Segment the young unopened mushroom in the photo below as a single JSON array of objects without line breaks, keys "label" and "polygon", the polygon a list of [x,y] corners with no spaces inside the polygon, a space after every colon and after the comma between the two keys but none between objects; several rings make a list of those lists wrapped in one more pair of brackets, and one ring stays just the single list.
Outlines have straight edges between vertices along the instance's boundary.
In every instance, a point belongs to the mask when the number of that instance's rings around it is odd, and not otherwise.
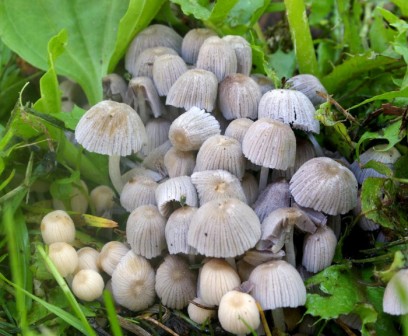
[{"label": "young unopened mushroom", "polygon": [[169,138],[175,149],[182,151],[187,151],[198,150],[205,140],[214,135],[220,134],[220,126],[215,117],[205,111],[193,106],[193,107],[173,121],[169,130]]},{"label": "young unopened mushroom", "polygon": [[141,256],[136,255],[133,251],[129,251],[122,259],[116,268],[112,275],[112,288],[113,296],[116,302],[124,307],[133,311],[137,311],[145,309],[154,303],[155,295],[155,272],[147,260]]},{"label": "young unopened mushroom", "polygon": [[296,269],[291,265],[285,261],[281,260],[275,260],[260,265],[255,268],[250,275],[249,280],[254,286],[251,292],[253,296],[260,304],[264,310],[272,309],[272,313],[275,327],[282,331],[286,330],[283,316],[283,312],[281,308],[286,307],[297,307],[305,304],[306,300],[306,289],[302,279]]},{"label": "young unopened mushroom", "polygon": [[146,131],[142,121],[136,112],[128,105],[111,101],[102,101],[90,108],[81,118],[76,127],[75,134],[75,138],[83,147],[89,151],[109,155],[109,174],[113,185],[118,192],[122,191],[123,185],[120,172],[120,156],[130,155],[134,152],[138,152],[147,141]]},{"label": "young unopened mushroom", "polygon": [[234,138],[240,142],[242,144],[243,139],[247,131],[254,121],[250,119],[246,118],[237,118],[239,119],[235,119],[230,122],[225,130],[224,135],[230,137]]},{"label": "young unopened mushroom", "polygon": [[220,302],[223,295],[229,291],[239,286],[241,282],[238,274],[234,269],[227,261],[220,259],[211,259],[205,263],[200,270],[199,274],[198,285],[199,289],[198,290],[199,296],[206,305],[219,305]]},{"label": "young unopened mushroom", "polygon": [[233,290],[226,293],[221,299],[218,311],[218,318],[223,329],[236,335],[244,335],[249,333],[253,330],[256,330],[260,324],[260,314],[254,298],[250,295],[236,290]]},{"label": "young unopened mushroom", "polygon": [[142,165],[146,168],[150,169],[160,174],[161,177],[160,180],[167,176],[168,176],[168,174],[164,163],[164,159],[165,155],[167,152],[171,147],[171,143],[168,139],[166,142],[157,147],[148,154],[144,159],[142,163]]},{"label": "young unopened mushroom", "polygon": [[183,151],[177,150],[174,146],[167,151],[164,157],[164,163],[168,173],[168,176],[171,178],[184,175],[189,176],[193,173],[196,162],[196,151]]},{"label": "young unopened mushroom", "polygon": [[148,77],[153,80],[153,67],[155,62],[158,57],[165,55],[172,55],[177,56],[177,52],[171,48],[163,47],[155,47],[153,48],[149,48],[142,51],[137,58],[135,62],[131,71],[130,71],[133,77]]},{"label": "young unopened mushroom", "polygon": [[155,25],[151,25],[139,33],[133,40],[128,48],[125,59],[125,66],[126,70],[133,74],[132,71],[137,58],[143,51],[149,48],[158,47],[166,47],[170,48],[174,50],[180,55],[181,49],[182,37],[176,32],[171,28],[167,26],[158,24],[153,24]]},{"label": "young unopened mushroom", "polygon": [[130,212],[143,205],[156,205],[155,192],[159,184],[147,177],[140,176],[131,179],[125,184],[120,197],[120,203],[126,210]]},{"label": "young unopened mushroom", "polygon": [[99,255],[98,260],[98,264],[100,268],[108,274],[111,275],[123,256],[125,256],[130,249],[124,244],[118,241],[112,241],[105,244],[102,248]]},{"label": "young unopened mushroom", "polygon": [[234,257],[242,254],[246,251],[255,246],[261,235],[261,229],[259,220],[254,211],[246,203],[234,198],[228,198],[223,200],[216,200],[210,201],[201,206],[194,215],[191,222],[188,235],[188,243],[195,248],[201,254],[212,257],[221,257],[225,258]]},{"label": "young unopened mushroom", "polygon": [[160,118],[156,118],[148,120],[145,126],[147,135],[147,145],[142,150],[143,155],[147,155],[153,151],[153,150],[169,140],[168,137],[168,133],[171,123],[167,120],[163,118],[159,117]]},{"label": "young unopened mushroom", "polygon": [[199,28],[195,29],[192,29],[187,32],[183,39],[181,49],[181,54],[186,63],[190,64],[194,64],[196,63],[199,51],[203,43],[207,38],[212,36],[216,36],[215,32],[209,29],[205,28]]},{"label": "young unopened mushroom", "polygon": [[56,210],[51,212],[50,212],[42,218],[41,223],[41,233],[43,240],[46,244],[51,244],[57,242],[61,242],[72,243],[75,239],[75,225],[69,214],[62,210]]},{"label": "young unopened mushroom", "polygon": [[210,112],[214,109],[217,97],[218,83],[217,77],[212,72],[202,69],[190,69],[182,74],[171,87],[166,98],[166,105],[171,105],[177,107],[183,108],[187,110],[195,106],[201,109],[205,109],[206,111]]},{"label": "young unopened mushroom", "polygon": [[48,255],[51,260],[62,277],[66,277],[74,273],[77,268],[78,264],[78,256],[76,251],[71,245],[64,242],[56,242],[49,245]]},{"label": "young unopened mushroom", "polygon": [[237,60],[237,73],[240,73],[249,76],[252,69],[252,51],[251,47],[249,43],[246,39],[241,36],[237,35],[225,35],[222,39],[228,42],[233,49],[235,53]]},{"label": "young unopened mushroom", "polygon": [[247,204],[251,205],[255,202],[258,197],[259,193],[258,183],[256,179],[252,173],[246,172],[243,177],[241,181],[242,188],[246,197],[247,201]]},{"label": "young unopened mushroom", "polygon": [[91,208],[94,209],[96,217],[97,216],[109,218],[111,217],[111,212],[115,204],[114,200],[115,194],[114,190],[108,186],[103,185],[95,187],[91,192],[90,195],[90,200]]},{"label": "young unopened mushroom", "polygon": [[211,305],[211,306],[206,305],[201,298],[194,298],[189,304],[187,308],[187,311],[190,319],[199,324],[203,324],[204,322],[208,321],[213,318],[216,314],[216,309],[215,307]]},{"label": "young unopened mushroom", "polygon": [[149,259],[153,258],[161,254],[162,251],[166,248],[165,233],[165,228],[166,220],[159,212],[158,208],[153,205],[142,205],[131,212],[127,221],[126,228],[126,232],[127,240],[135,254],[143,256]]},{"label": "young unopened mushroom", "polygon": [[155,59],[152,70],[153,80],[160,96],[166,96],[168,93],[171,87],[175,82],[182,74],[188,70],[187,65],[181,57],[177,55],[166,54],[160,56]]},{"label": "young unopened mushroom", "polygon": [[319,157],[310,160],[303,164],[293,176],[290,182],[290,190],[297,204],[317,210],[331,215],[344,214],[356,207],[358,186],[357,181],[352,172],[343,165],[332,159],[325,157]]},{"label": "young unopened mushroom", "polygon": [[392,315],[403,315],[408,314],[408,269],[402,269],[395,273],[395,274],[387,284],[384,294],[383,299],[383,309],[385,313]]},{"label": "young unopened mushroom", "polygon": [[72,290],[76,297],[82,300],[87,301],[93,301],[97,299],[97,298],[101,296],[104,288],[104,282],[102,277],[99,273],[94,270],[90,269],[84,269],[76,273],[73,279],[72,284]]},{"label": "young unopened mushroom", "polygon": [[103,91],[103,95],[104,99],[116,101],[121,103],[125,101],[126,94],[127,90],[127,85],[124,79],[119,75],[115,73],[111,73],[103,77],[102,81]]},{"label": "young unopened mushroom", "polygon": [[307,96],[314,106],[318,106],[327,100],[316,92],[320,92],[326,94],[327,94],[327,91],[316,76],[309,74],[299,74],[288,79],[286,83],[290,89],[296,90],[301,92]]},{"label": "young unopened mushroom", "polygon": [[175,309],[182,309],[188,305],[189,301],[193,299],[196,295],[196,275],[190,270],[188,265],[180,256],[168,255],[157,270],[155,287],[157,295],[160,299],[163,305]]},{"label": "young unopened mushroom", "polygon": [[90,269],[99,272],[99,267],[98,263],[99,253],[98,251],[91,247],[86,246],[82,248],[77,251],[78,257],[78,266],[77,270],[80,271],[78,270]]},{"label": "young unopened mushroom", "polygon": [[216,170],[220,169],[225,170],[236,176],[239,180],[242,178],[245,172],[245,160],[242,152],[241,145],[238,140],[226,136],[216,135],[207,139],[200,148],[197,155],[195,171]]},{"label": "young unopened mushroom", "polygon": [[88,187],[84,181],[80,180],[80,181],[74,183],[66,188],[66,192],[63,198],[59,199],[54,197],[52,199],[53,208],[57,210],[74,211],[83,214],[87,212],[88,206]]}]

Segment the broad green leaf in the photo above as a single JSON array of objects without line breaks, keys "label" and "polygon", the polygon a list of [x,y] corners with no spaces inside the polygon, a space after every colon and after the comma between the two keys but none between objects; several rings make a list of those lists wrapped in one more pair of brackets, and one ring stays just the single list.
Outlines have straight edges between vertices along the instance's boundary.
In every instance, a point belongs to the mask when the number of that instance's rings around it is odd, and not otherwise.
[{"label": "broad green leaf", "polygon": [[369,169],[369,168],[373,169],[379,173],[388,177],[392,177],[394,175],[393,171],[389,166],[385,164],[374,160],[371,160],[369,161],[360,168],[365,169]]},{"label": "broad green leaf", "polygon": [[395,170],[395,177],[400,178],[408,178],[408,154],[406,154],[402,156],[395,162],[394,166]]},{"label": "broad green leaf", "polygon": [[208,1],[202,1],[180,0],[172,0],[170,1],[174,3],[180,5],[181,9],[185,15],[193,15],[196,19],[205,21],[206,19],[207,21],[211,14],[211,9],[209,5]]},{"label": "broad green leaf", "polygon": [[316,25],[321,23],[323,26],[326,22],[327,18],[331,13],[333,9],[334,0],[328,0],[324,1],[314,0],[311,4],[309,19],[309,24],[312,25]]},{"label": "broad green leaf", "polygon": [[50,192],[53,199],[58,200],[62,200],[65,205],[66,209],[71,209],[69,202],[73,194],[75,186],[80,185],[80,175],[79,171],[74,171],[70,177],[63,178],[55,180],[51,183],[50,188]]},{"label": "broad green leaf", "polygon": [[88,1],[74,0],[62,0],[58,1],[46,0],[39,2],[34,1],[28,2],[24,0],[2,0],[0,4],[0,36],[6,45],[30,63],[43,70],[48,70],[47,47],[49,39],[65,28],[68,34],[66,50],[57,60],[55,66],[57,72],[79,83],[84,90],[89,100],[90,104],[94,104],[102,99],[102,78],[107,72],[110,59],[114,50],[119,21],[125,13],[128,5],[128,1],[120,0],[92,0]]},{"label": "broad green leaf", "polygon": [[336,63],[338,56],[339,53],[337,48],[335,44],[331,41],[323,40],[318,44],[317,51],[318,65],[319,73],[323,75],[327,74],[331,70],[333,69],[333,64]]},{"label": "broad green leaf", "polygon": [[113,72],[119,61],[124,55],[129,44],[135,36],[138,33],[148,25],[158,12],[165,1],[163,0],[130,0],[128,8],[125,14],[121,19],[119,23],[118,32],[114,49],[109,65],[109,73]]},{"label": "broad green leaf", "polygon": [[[361,332],[363,336],[371,336],[372,334],[372,325],[377,322],[378,314],[373,305],[365,303],[358,303],[354,308],[352,313],[358,315],[361,321],[362,321],[362,325]],[[367,326],[367,324],[370,324],[370,327]]]},{"label": "broad green leaf", "polygon": [[269,66],[273,69],[277,76],[281,78],[288,78],[292,77],[296,68],[296,57],[294,51],[290,51],[287,53],[283,52],[280,48],[272,54],[268,56],[268,62]]},{"label": "broad green leaf", "polygon": [[343,35],[342,42],[345,48],[350,52],[354,54],[358,54],[363,52],[363,48],[361,39],[360,35],[360,31],[362,28],[362,24],[360,18],[362,14],[362,7],[360,1],[340,0],[336,1],[337,7],[338,12],[343,26]]},{"label": "broad green leaf", "polygon": [[389,101],[396,98],[408,98],[408,87],[406,87],[398,91],[392,91],[388,92],[378,95],[375,96],[365,100],[349,108],[348,110],[354,109],[365,104],[375,101],[380,100],[387,100]]},{"label": "broad green leaf", "polygon": [[48,62],[49,68],[40,80],[40,84],[41,98],[34,104],[33,108],[44,113],[53,114],[61,111],[61,93],[59,89],[58,82],[57,73],[55,69],[55,60],[64,52],[68,37],[66,30],[61,30],[56,36],[52,37],[48,43]]},{"label": "broad green leaf", "polygon": [[374,11],[373,23],[370,27],[369,33],[370,41],[370,45],[372,50],[379,53],[383,53],[387,49],[390,47],[390,43],[394,40],[395,36],[395,31],[385,24],[384,23],[383,17],[378,9]]},{"label": "broad green leaf", "polygon": [[391,2],[392,2],[399,7],[403,15],[403,16],[408,17],[408,2],[404,0],[391,0]]},{"label": "broad green leaf", "polygon": [[398,143],[404,138],[406,134],[406,130],[401,130],[401,126],[402,120],[395,122],[383,129],[377,132],[371,132],[367,131],[361,136],[356,146],[356,152],[358,157],[360,153],[360,146],[365,142],[371,140],[376,140],[383,139],[388,141],[387,147],[383,149],[384,151],[388,150],[393,147]]},{"label": "broad green leaf", "polygon": [[86,111],[83,109],[75,105],[72,111],[68,113],[64,112],[61,112],[54,115],[53,116],[58,119],[64,122],[65,127],[73,131],[75,130],[77,124]]}]

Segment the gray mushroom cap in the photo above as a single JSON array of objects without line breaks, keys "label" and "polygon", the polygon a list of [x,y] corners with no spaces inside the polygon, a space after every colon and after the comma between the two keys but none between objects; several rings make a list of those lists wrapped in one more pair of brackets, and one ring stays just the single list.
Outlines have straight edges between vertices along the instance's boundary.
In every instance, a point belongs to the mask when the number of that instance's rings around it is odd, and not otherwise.
[{"label": "gray mushroom cap", "polygon": [[384,312],[393,315],[403,315],[408,313],[408,304],[406,299],[408,296],[408,269],[401,269],[393,276],[386,286],[383,298],[383,308]]},{"label": "gray mushroom cap", "polygon": [[320,105],[327,100],[316,92],[321,92],[327,95],[327,91],[317,77],[313,75],[309,74],[300,74],[288,79],[287,84],[290,88],[301,92],[307,96],[314,106]]}]

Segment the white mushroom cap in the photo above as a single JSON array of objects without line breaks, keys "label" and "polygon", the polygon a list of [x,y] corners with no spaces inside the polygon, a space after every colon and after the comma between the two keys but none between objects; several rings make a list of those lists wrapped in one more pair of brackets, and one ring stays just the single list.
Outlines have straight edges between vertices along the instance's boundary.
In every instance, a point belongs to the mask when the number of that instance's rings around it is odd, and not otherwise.
[{"label": "white mushroom cap", "polygon": [[159,95],[162,96],[166,96],[174,83],[182,74],[188,70],[187,66],[183,59],[177,55],[173,55],[168,54],[157,57],[154,62],[152,71],[153,73],[153,79]]},{"label": "white mushroom cap", "polygon": [[73,183],[70,187],[66,188],[66,193],[64,199],[58,199],[54,197],[52,199],[53,208],[57,210],[62,210],[69,211],[69,210],[83,214],[87,212],[88,206],[88,188],[86,184],[83,180]]},{"label": "white mushroom cap", "polygon": [[239,286],[241,282],[238,274],[227,261],[220,259],[211,259],[204,264],[200,270],[198,283],[199,289],[199,296],[205,304],[212,305],[219,305],[220,302],[223,295],[229,291]]},{"label": "white mushroom cap", "polygon": [[269,118],[277,120],[289,125],[294,128],[319,134],[320,130],[319,121],[315,117],[315,109],[311,101],[307,97],[306,95],[299,91],[282,89],[274,89],[269,91],[263,95],[259,103],[258,114],[258,118]]},{"label": "white mushroom cap", "polygon": [[188,235],[188,244],[196,248],[198,252],[204,255],[212,257],[235,257],[254,247],[261,235],[260,222],[254,211],[245,203],[235,198],[230,198],[222,200],[216,200],[210,201],[201,206],[192,218]]},{"label": "white mushroom cap", "polygon": [[156,205],[155,192],[158,186],[158,183],[147,177],[141,176],[132,178],[125,184],[120,196],[120,202],[123,207],[128,211],[132,211],[140,206],[145,205]]},{"label": "white mushroom cap", "polygon": [[54,265],[62,277],[65,277],[69,275],[74,273],[77,268],[78,264],[78,256],[76,250],[70,245],[64,242],[56,242],[49,245],[48,254]]},{"label": "white mushroom cap", "polygon": [[50,212],[42,218],[41,223],[41,234],[43,239],[46,244],[50,244],[56,242],[61,242],[72,243],[75,239],[75,225],[69,214],[62,210],[56,210],[51,212]]},{"label": "white mushroom cap", "polygon": [[255,300],[251,295],[234,290],[233,290],[226,293],[221,299],[218,311],[218,318],[222,327],[227,331],[237,335],[249,334],[251,330],[256,330],[260,324],[260,314]]},{"label": "white mushroom cap", "polygon": [[326,213],[331,215],[344,214],[354,208],[357,204],[357,196],[358,186],[357,181],[352,172],[346,167],[330,158],[324,157],[319,157],[310,160],[303,164],[294,175],[290,182],[290,190],[297,204],[304,207],[309,207]]},{"label": "white mushroom cap", "polygon": [[241,36],[237,35],[225,35],[222,39],[228,42],[233,49],[235,53],[237,60],[237,73],[241,73],[247,76],[251,73],[252,67],[252,49],[249,43],[246,39]]},{"label": "white mushroom cap", "polygon": [[251,293],[255,299],[259,302],[262,308],[266,310],[284,307],[297,307],[305,304],[306,300],[306,291],[304,283],[297,270],[287,262],[282,260],[275,260],[257,266],[252,272],[248,280],[253,283],[254,287]]},{"label": "white mushroom cap", "polygon": [[165,231],[166,220],[159,212],[158,208],[153,205],[142,205],[131,212],[127,221],[126,228],[126,232],[127,240],[135,254],[143,256],[149,259],[153,258],[161,254],[162,251],[166,248]]},{"label": "white mushroom cap", "polygon": [[266,118],[261,118],[256,121],[250,126],[245,135],[242,144],[242,150],[244,155],[252,162],[260,166],[276,169],[284,170],[290,167],[294,166],[296,149],[296,138],[291,128],[287,125],[279,121]]},{"label": "white mushroom cap", "polygon": [[98,264],[100,268],[108,274],[111,275],[123,256],[125,256],[130,249],[124,244],[118,241],[112,241],[105,244],[102,248],[99,255],[98,260]]},{"label": "white mushroom cap", "polygon": [[78,266],[77,270],[90,269],[95,270],[93,271],[99,272],[99,267],[98,263],[99,253],[98,251],[91,247],[86,246],[82,248],[77,251],[78,257]]},{"label": "white mushroom cap", "polygon": [[383,308],[384,312],[393,315],[403,315],[408,314],[408,303],[407,299],[408,295],[408,269],[401,269],[394,275],[388,283],[385,289],[383,300]]},{"label": "white mushroom cap", "polygon": [[205,28],[195,28],[197,29],[192,29],[188,31],[184,37],[182,42],[181,53],[183,58],[187,63],[192,64],[196,63],[199,51],[203,43],[208,37],[212,36],[216,36],[215,32],[209,29]]},{"label": "white mushroom cap", "polygon": [[193,173],[196,162],[196,151],[181,151],[175,148],[176,147],[171,147],[167,152],[164,157],[164,163],[168,173],[169,177],[171,178],[179,176],[185,176],[183,175],[189,176]]},{"label": "white mushroom cap", "polygon": [[156,271],[156,282],[155,287],[157,295],[165,306],[175,309],[182,309],[188,305],[189,301],[193,299],[196,295],[196,276],[189,268],[187,263],[183,261],[180,256],[168,255]]},{"label": "white mushroom cap", "polygon": [[153,151],[153,150],[169,140],[168,137],[168,132],[170,128],[171,123],[167,120],[159,117],[160,118],[156,118],[148,120],[145,127],[146,129],[148,140],[147,145],[142,150],[142,154],[146,155]]},{"label": "white mushroom cap", "polygon": [[182,151],[187,151],[198,150],[205,140],[214,135],[220,134],[220,125],[214,116],[197,107],[193,106],[186,112],[173,121],[169,130],[169,138],[175,149]]},{"label": "white mushroom cap", "polygon": [[139,151],[147,141],[147,137],[145,128],[139,116],[131,107],[125,104],[112,101],[101,101],[89,109],[82,117],[78,123],[75,132],[75,138],[83,147],[89,151],[101,154],[126,156]]},{"label": "white mushroom cap", "polygon": [[104,185],[101,185],[96,187],[91,191],[90,196],[90,202],[93,207],[95,211],[96,216],[108,216],[112,209],[115,204],[114,200],[115,194],[112,188]]},{"label": "white mushroom cap", "polygon": [[327,94],[327,91],[316,76],[309,74],[299,74],[288,79],[286,83],[288,84],[289,88],[299,91],[306,95],[312,103],[313,105],[317,106],[325,102],[327,100],[316,93],[318,91]]},{"label": "white mushroom cap", "polygon": [[311,272],[316,273],[322,270],[331,265],[335,252],[337,244],[337,240],[335,235],[333,231],[327,226],[322,226],[317,229],[315,233],[306,235],[304,242],[302,264],[306,269],[307,271]]},{"label": "white mushroom cap", "polygon": [[[187,309],[188,314],[190,319],[199,324],[201,324],[208,320],[209,320],[215,316],[216,310],[214,306],[209,306],[205,304],[201,298],[194,298],[192,301],[201,305],[210,308],[208,309],[202,308],[195,304],[190,302]],[[212,308],[214,309],[209,309]]]},{"label": "white mushroom cap", "polygon": [[76,297],[82,300],[87,301],[93,301],[102,295],[104,287],[104,282],[102,277],[99,273],[94,270],[90,269],[84,269],[76,273],[73,279],[72,284],[72,290]]},{"label": "white mushroom cap", "polygon": [[158,46],[159,47],[148,48],[142,51],[136,59],[136,60],[129,72],[131,73],[133,77],[148,77],[153,80],[153,67],[155,62],[158,57],[165,55],[173,55],[177,56],[177,52],[170,48]]},{"label": "white mushroom cap", "polygon": [[239,119],[235,119],[230,122],[225,130],[224,135],[230,137],[234,138],[240,142],[242,146],[242,143],[243,139],[247,131],[254,121],[250,119],[246,118],[237,118]]},{"label": "white mushroom cap", "polygon": [[112,290],[115,301],[119,304],[130,310],[137,311],[145,309],[154,303],[155,295],[155,272],[147,260],[141,256],[136,255],[133,251],[129,251],[122,259],[118,265],[112,275]]}]

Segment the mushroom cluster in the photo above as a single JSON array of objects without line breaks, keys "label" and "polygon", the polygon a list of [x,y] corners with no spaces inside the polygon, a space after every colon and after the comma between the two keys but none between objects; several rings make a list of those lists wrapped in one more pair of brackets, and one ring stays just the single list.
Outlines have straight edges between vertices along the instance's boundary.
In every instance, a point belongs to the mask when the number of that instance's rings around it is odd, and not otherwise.
[{"label": "mushroom cluster", "polygon": [[[112,74],[104,80],[105,100],[90,108],[79,121],[75,133],[75,140],[89,151],[109,155],[109,173],[121,205],[129,214],[126,224],[126,243],[109,241],[100,252],[94,251],[82,259],[80,278],[72,280],[72,285],[83,281],[81,272],[85,269],[102,270],[111,277],[112,294],[117,304],[134,311],[142,310],[153,304],[157,296],[163,305],[176,309],[188,308],[189,317],[198,323],[213,318],[217,307],[219,320],[224,329],[235,334],[246,334],[259,327],[260,321],[255,299],[264,310],[272,310],[275,328],[286,329],[282,308],[303,306],[306,300],[306,291],[303,281],[306,274],[316,273],[331,265],[338,238],[330,226],[335,220],[357,207],[358,183],[354,173],[341,161],[326,157],[312,135],[320,132],[320,126],[315,116],[315,106],[323,102],[316,91],[326,91],[316,77],[309,75],[298,75],[289,80],[285,88],[275,89],[272,83],[259,75],[251,75],[252,51],[247,41],[239,36],[219,37],[209,29],[192,29],[183,38],[170,28],[156,23],[135,37],[126,54],[125,67],[132,77],[128,84],[118,75]],[[87,300],[86,289],[73,291],[79,298]],[[188,266],[192,263],[202,263],[198,275]],[[108,208],[97,208],[100,217],[110,213]],[[67,242],[73,240],[72,229],[66,229]],[[246,294],[241,285],[248,280],[250,284]],[[56,241],[44,235],[44,241],[49,244]],[[75,270],[65,272],[59,269],[62,275],[72,274]],[[52,257],[57,267],[60,257]],[[54,236],[63,236],[60,229]]]}]

